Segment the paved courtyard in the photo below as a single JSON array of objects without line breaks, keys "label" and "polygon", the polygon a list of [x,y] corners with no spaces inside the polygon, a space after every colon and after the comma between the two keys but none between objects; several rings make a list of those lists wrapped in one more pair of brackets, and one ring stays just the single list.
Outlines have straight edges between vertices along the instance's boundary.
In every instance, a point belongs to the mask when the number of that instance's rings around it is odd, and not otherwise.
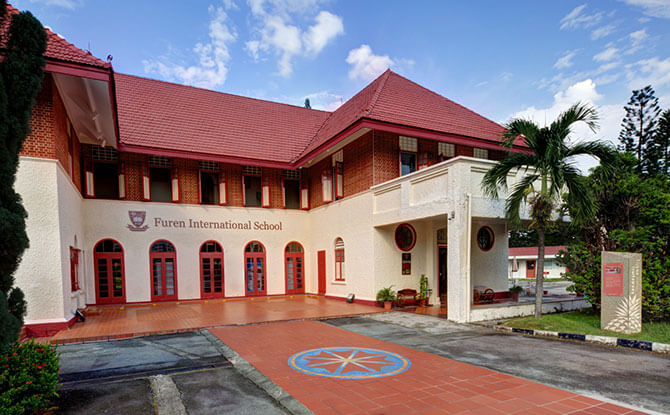
[{"label": "paved courtyard", "polygon": [[95,413],[138,414],[153,410],[159,414],[272,413],[362,414],[403,413],[548,413],[612,414],[617,413],[667,413],[670,402],[667,392],[670,381],[670,359],[663,355],[592,345],[524,337],[495,332],[485,327],[455,324],[431,316],[393,312],[316,321],[296,321],[226,327],[187,333],[61,346],[64,385],[61,409],[63,413]]}]

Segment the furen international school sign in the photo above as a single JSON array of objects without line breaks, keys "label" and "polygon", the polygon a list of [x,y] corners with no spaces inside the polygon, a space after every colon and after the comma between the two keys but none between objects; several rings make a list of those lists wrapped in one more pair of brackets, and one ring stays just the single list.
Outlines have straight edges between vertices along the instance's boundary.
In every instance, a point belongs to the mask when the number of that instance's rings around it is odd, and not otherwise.
[{"label": "furen international school sign", "polygon": [[273,223],[265,221],[257,221],[248,220],[244,221],[234,220],[213,221],[194,218],[178,219],[159,217],[154,217],[147,220],[146,211],[129,211],[130,224],[126,227],[132,231],[145,231],[151,227],[155,228],[172,229],[181,229],[230,230],[274,231],[283,231],[283,224],[281,221]]},{"label": "furen international school sign", "polygon": [[641,302],[642,256],[638,253],[602,252],[601,285],[601,329],[624,333],[637,333],[641,331]]}]

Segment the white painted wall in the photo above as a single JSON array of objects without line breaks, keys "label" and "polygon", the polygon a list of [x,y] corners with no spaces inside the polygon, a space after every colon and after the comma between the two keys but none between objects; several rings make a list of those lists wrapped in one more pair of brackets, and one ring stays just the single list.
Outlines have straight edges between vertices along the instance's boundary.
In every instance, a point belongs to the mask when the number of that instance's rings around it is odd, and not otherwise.
[{"label": "white painted wall", "polygon": [[[64,322],[64,291],[69,289],[69,279],[64,281],[62,273],[62,248],[59,228],[58,181],[59,168],[57,161],[21,157],[17,174],[15,189],[21,196],[28,215],[26,222],[26,229],[30,242],[30,248],[24,252],[20,265],[15,274],[16,285],[23,290],[27,301],[27,314],[25,318],[26,325],[37,322]],[[67,280],[67,287],[63,286]]]},{"label": "white painted wall", "polygon": [[[506,263],[508,256],[508,245],[506,227],[504,223],[494,223],[484,220],[473,220],[472,229],[471,247],[472,257],[471,262],[472,282],[472,286],[482,285],[497,291],[507,291],[508,287],[507,268]],[[493,230],[495,237],[493,247],[488,251],[484,251],[479,248],[477,244],[476,237],[478,231],[482,226],[487,226]]]}]

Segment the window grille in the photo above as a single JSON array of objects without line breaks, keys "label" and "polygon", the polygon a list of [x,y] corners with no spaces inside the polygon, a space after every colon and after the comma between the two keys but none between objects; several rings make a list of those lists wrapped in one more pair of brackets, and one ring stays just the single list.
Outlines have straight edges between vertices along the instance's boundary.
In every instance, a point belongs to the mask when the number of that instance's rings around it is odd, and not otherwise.
[{"label": "window grille", "polygon": [[438,155],[440,156],[449,157],[453,157],[455,154],[455,145],[450,143],[439,142],[438,145]]},{"label": "window grille", "polygon": [[301,171],[298,169],[294,169],[296,170],[284,170],[284,178],[291,179],[301,179]]},{"label": "window grille", "polygon": [[149,163],[150,167],[158,167],[167,168],[171,167],[171,162],[170,158],[161,156],[150,156],[149,159]]},{"label": "window grille", "polygon": [[475,158],[488,159],[488,149],[474,148],[473,154]]},{"label": "window grille", "polygon": [[200,170],[218,172],[219,170],[219,164],[218,162],[208,161],[201,161],[200,160],[199,165]]},{"label": "window grille", "polygon": [[93,160],[98,161],[118,161],[118,152],[114,147],[109,147],[93,146],[92,151]]},{"label": "window grille", "polygon": [[243,166],[243,175],[249,175],[260,176],[261,174],[261,168],[256,166]]},{"label": "window grille", "polygon": [[399,136],[399,142],[400,150],[402,151],[417,152],[418,147],[417,143],[417,139],[415,138],[403,136]]}]

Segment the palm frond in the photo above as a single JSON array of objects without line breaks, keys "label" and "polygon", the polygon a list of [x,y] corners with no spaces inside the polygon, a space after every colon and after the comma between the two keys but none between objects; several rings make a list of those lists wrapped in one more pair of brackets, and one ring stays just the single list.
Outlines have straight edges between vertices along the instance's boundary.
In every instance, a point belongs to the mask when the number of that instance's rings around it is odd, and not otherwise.
[{"label": "palm frond", "polygon": [[532,148],[533,137],[536,135],[539,129],[535,123],[529,120],[518,118],[516,118],[507,123],[503,132],[502,142],[503,146],[512,147],[514,141],[517,137],[522,136],[527,145]]},{"label": "palm frond", "polygon": [[518,168],[521,169],[531,167],[537,164],[537,158],[534,154],[518,153],[511,153],[504,159],[500,161],[487,172],[482,180],[483,189],[486,195],[497,200],[498,196],[498,189],[507,190],[507,176],[511,170]]},{"label": "palm frond", "polygon": [[565,154],[566,159],[567,158],[580,155],[587,155],[598,159],[603,169],[604,175],[609,176],[613,167],[616,165],[618,159],[617,156],[617,151],[608,143],[601,141],[592,141],[594,142],[580,143],[576,144],[568,149]]},{"label": "palm frond", "polygon": [[530,174],[526,176],[513,187],[513,191],[509,194],[506,200],[506,216],[511,225],[516,226],[520,223],[520,210],[522,202],[526,199],[528,189],[532,187],[533,183],[540,177],[538,174]]},{"label": "palm frond", "polygon": [[593,107],[586,104],[576,103],[567,110],[560,114],[556,120],[551,124],[550,129],[558,136],[563,136],[564,139],[570,132],[570,127],[577,122],[584,122],[593,132],[597,132],[599,118],[597,112]]},{"label": "palm frond", "polygon": [[566,201],[571,214],[574,226],[580,226],[590,220],[595,213],[596,209],[595,199],[587,183],[586,177],[582,176],[577,168],[571,165],[566,164],[563,169],[563,175],[565,179],[565,185],[568,191],[567,199]]}]

